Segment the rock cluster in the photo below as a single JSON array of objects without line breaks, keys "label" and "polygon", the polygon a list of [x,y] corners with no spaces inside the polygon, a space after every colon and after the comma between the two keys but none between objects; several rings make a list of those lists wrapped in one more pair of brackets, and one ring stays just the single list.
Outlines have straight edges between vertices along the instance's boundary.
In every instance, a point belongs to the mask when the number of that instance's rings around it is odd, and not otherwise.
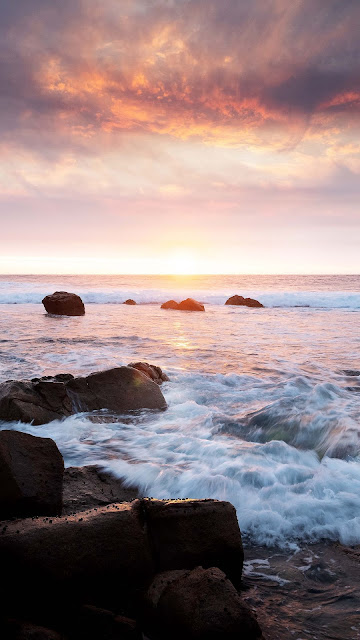
[{"label": "rock cluster", "polygon": [[[4,591],[0,616],[0,636],[10,640],[30,638],[69,640],[83,638],[88,640],[130,638],[139,640],[145,635],[152,640],[171,638],[179,639],[215,640],[223,638],[261,639],[261,631],[253,613],[244,603],[236,587],[240,586],[243,558],[241,536],[234,507],[230,503],[213,500],[156,500],[145,498],[99,506],[99,502],[119,495],[122,483],[93,468],[73,470],[68,470],[67,491],[68,508],[83,482],[89,493],[83,492],[77,505],[83,507],[89,499],[92,508],[57,517],[39,517],[39,503],[33,502],[32,517],[22,520],[4,520],[1,527],[0,540],[0,558]],[[13,431],[12,454],[19,445],[19,452],[8,474],[18,479],[35,463],[39,470],[43,461],[39,442],[40,460],[36,463],[34,454],[23,449],[22,434]],[[51,484],[48,491],[58,495],[58,488]],[[50,470],[43,467],[43,482]],[[5,444],[9,439],[8,432],[3,432]]]},{"label": "rock cluster", "polygon": [[57,291],[50,295],[47,295],[42,301],[43,304],[47,313],[56,315],[81,316],[85,314],[85,307],[83,302],[80,297],[76,294],[63,291]]},{"label": "rock cluster", "polygon": [[35,378],[31,380],[9,381],[0,384],[0,420],[11,421],[19,421],[36,425],[44,424],[56,419],[61,419],[80,411],[97,411],[105,409],[116,414],[144,409],[161,410],[166,409],[166,402],[158,384],[155,384],[152,377],[133,367],[120,367],[91,374],[84,377],[75,377],[69,374],[61,374],[53,377]]},{"label": "rock cluster", "polygon": [[205,311],[205,306],[192,298],[188,298],[179,303],[175,302],[174,300],[170,300],[162,304],[160,308],[164,309],[182,310],[189,311]]},{"label": "rock cluster", "polygon": [[231,305],[244,306],[256,308],[263,308],[263,305],[258,301],[254,299],[250,298],[244,298],[243,296],[235,295],[231,297],[225,302],[225,305]]}]

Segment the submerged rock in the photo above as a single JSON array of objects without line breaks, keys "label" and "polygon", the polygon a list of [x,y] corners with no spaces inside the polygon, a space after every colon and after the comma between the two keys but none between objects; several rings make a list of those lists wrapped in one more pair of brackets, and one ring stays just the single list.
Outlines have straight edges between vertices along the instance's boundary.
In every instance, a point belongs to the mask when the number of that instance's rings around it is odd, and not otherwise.
[{"label": "submerged rock", "polygon": [[16,431],[4,430],[0,432],[0,519],[41,515],[60,515],[62,508],[62,495],[64,464],[62,456],[53,440]]},{"label": "submerged rock", "polygon": [[231,297],[225,302],[225,305],[231,305],[244,306],[256,308],[263,308],[264,305],[263,305],[258,301],[254,299],[248,298],[244,298],[243,296],[235,295]]},{"label": "submerged rock", "polygon": [[192,570],[167,572],[160,574],[154,580],[147,593],[147,622],[150,633],[154,632],[157,639],[164,640],[170,638],[177,640],[220,640],[227,638],[235,640],[256,640],[262,637],[261,630],[254,615],[231,583],[220,569],[214,567],[206,569],[200,566]]},{"label": "submerged rock", "polygon": [[137,303],[132,299],[128,299],[122,304],[131,305],[136,305]]},{"label": "submerged rock", "polygon": [[177,310],[179,306],[179,305],[176,301],[172,300],[169,300],[161,305],[161,309],[172,309]]},{"label": "submerged rock", "polygon": [[148,377],[155,382],[160,385],[164,382],[169,381],[168,376],[164,373],[160,367],[144,362],[138,362],[134,363],[129,363],[128,366],[136,369],[142,372]]},{"label": "submerged rock", "polygon": [[166,408],[166,401],[158,385],[146,375],[135,368],[129,367],[120,367],[91,374],[85,377],[77,377],[61,374],[52,378],[36,378],[32,380],[8,381],[0,384],[0,420],[11,421],[19,421],[38,425],[43,424],[72,415],[80,411],[91,411],[105,409],[118,414],[126,412],[145,409],[162,410]]},{"label": "submerged rock", "polygon": [[178,306],[179,311],[180,310],[193,311],[205,311],[205,309],[204,305],[195,300],[191,298],[187,298],[187,299],[182,301]]},{"label": "submerged rock", "polygon": [[42,301],[46,311],[50,314],[74,316],[81,316],[85,314],[85,307],[83,302],[80,297],[76,294],[63,291],[58,291],[50,295],[47,295]]}]

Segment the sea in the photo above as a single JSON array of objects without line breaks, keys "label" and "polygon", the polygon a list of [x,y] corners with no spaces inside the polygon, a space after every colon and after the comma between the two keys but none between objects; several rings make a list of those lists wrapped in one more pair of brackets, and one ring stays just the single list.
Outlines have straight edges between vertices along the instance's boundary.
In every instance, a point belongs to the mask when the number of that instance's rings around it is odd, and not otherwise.
[{"label": "sea", "polygon": [[[138,416],[110,424],[95,424],[86,412],[42,426],[1,423],[1,428],[14,428],[55,439],[67,466],[98,464],[139,487],[145,495],[161,498],[218,498],[235,504],[243,537],[255,543],[296,549],[300,541],[312,542],[327,539],[349,545],[360,544],[360,276],[270,276],[4,276],[0,276],[0,381],[61,373],[84,374],[141,360],[160,366],[171,379],[162,388],[169,410],[159,413],[144,412]],[[46,315],[41,298],[59,289],[79,293],[87,307],[85,317],[57,317]],[[159,306],[168,299],[181,300],[190,296],[204,303],[205,313],[163,310]],[[256,298],[265,305],[263,309],[229,306],[224,303],[233,294]],[[123,305],[126,298],[134,298],[136,306]]]}]

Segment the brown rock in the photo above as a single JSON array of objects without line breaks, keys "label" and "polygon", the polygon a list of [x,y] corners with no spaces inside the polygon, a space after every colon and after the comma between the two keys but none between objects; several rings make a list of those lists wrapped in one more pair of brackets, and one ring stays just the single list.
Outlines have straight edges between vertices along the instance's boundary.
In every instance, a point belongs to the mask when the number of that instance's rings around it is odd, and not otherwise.
[{"label": "brown rock", "polygon": [[149,605],[147,619],[150,633],[154,632],[156,638],[163,639],[173,638],[177,640],[221,640],[226,638],[236,640],[256,640],[262,637],[261,631],[254,615],[243,601],[233,585],[219,568],[207,568],[198,567],[190,571],[175,571],[157,575],[148,592],[147,599]]},{"label": "brown rock", "polygon": [[235,295],[231,297],[225,302],[225,305],[231,305],[244,306],[256,308],[263,308],[263,305],[258,301],[254,299],[248,298],[244,298],[243,296]]},{"label": "brown rock", "polygon": [[64,473],[63,496],[63,515],[70,514],[97,506],[101,506],[116,502],[130,501],[140,497],[138,489],[134,487],[126,487],[122,479],[117,478],[111,474],[103,471],[98,466],[88,466],[84,467],[70,467],[66,469]]},{"label": "brown rock", "polygon": [[191,298],[187,298],[187,299],[182,301],[178,306],[179,311],[180,310],[193,311],[205,311],[205,307],[202,304]]},{"label": "brown rock", "polygon": [[17,603],[31,600],[32,609],[38,607],[46,611],[48,607],[60,608],[66,604],[87,603],[112,609],[113,602],[121,602],[149,584],[153,574],[153,563],[143,520],[140,500],[129,503],[113,504],[61,518],[31,519],[7,523],[7,528],[0,534],[0,559],[3,583],[7,585],[7,593],[11,604],[15,590]]},{"label": "brown rock", "polygon": [[54,441],[48,438],[43,438],[16,431],[5,430],[0,432],[0,519],[17,516],[18,517],[41,515],[60,515],[62,506],[62,494],[64,463],[61,455]]},{"label": "brown rock", "polygon": [[214,500],[150,500],[144,499],[143,503],[146,515],[146,519],[156,565],[158,571],[165,571],[171,569],[191,569],[200,564],[205,567],[217,566],[223,570],[236,586],[240,584],[244,556],[240,531],[235,509],[230,503]]},{"label": "brown rock", "polygon": [[50,295],[47,295],[42,301],[46,311],[50,314],[74,316],[80,316],[85,314],[85,307],[83,302],[79,296],[73,293],[69,293],[64,291],[58,291]]},{"label": "brown rock", "polygon": [[160,367],[153,365],[151,365],[145,362],[137,362],[135,363],[129,363],[128,366],[137,369],[143,373],[155,382],[160,385],[164,382],[169,380],[168,376],[164,373]]},{"label": "brown rock", "polygon": [[179,304],[175,301],[173,300],[169,300],[161,305],[161,309],[171,309],[176,310],[179,308]]},{"label": "brown rock", "polygon": [[137,303],[132,299],[128,299],[122,304],[131,305],[136,305]]},{"label": "brown rock", "polygon": [[65,640],[64,636],[53,630],[32,624],[33,623],[20,621],[13,619],[7,619],[0,628],[1,638],[4,640]]},{"label": "brown rock", "polygon": [[0,419],[7,421],[20,421],[26,423],[32,423],[36,425],[44,424],[56,419],[60,419],[64,417],[72,414],[72,405],[66,391],[65,385],[61,382],[38,379],[32,381],[25,380],[21,381],[8,381],[0,384]]},{"label": "brown rock", "polygon": [[75,378],[67,383],[67,389],[71,396],[73,404],[78,411],[92,411],[104,408],[117,413],[146,409],[161,410],[166,408],[166,401],[158,385],[141,372],[134,368],[125,366],[91,374],[86,377]]},{"label": "brown rock", "polygon": [[75,628],[72,635],[77,640],[142,640],[142,634],[139,629],[135,620],[122,616],[116,615],[111,611],[88,605],[84,605],[81,609],[80,613],[75,623]]}]

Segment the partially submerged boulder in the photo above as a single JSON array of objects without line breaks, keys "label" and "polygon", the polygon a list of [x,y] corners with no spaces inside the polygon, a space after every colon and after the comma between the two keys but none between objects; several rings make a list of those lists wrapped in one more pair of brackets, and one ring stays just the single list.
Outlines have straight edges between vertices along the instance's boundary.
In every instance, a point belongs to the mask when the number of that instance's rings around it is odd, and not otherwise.
[{"label": "partially submerged boulder", "polygon": [[178,307],[179,310],[194,311],[205,311],[205,309],[204,305],[195,300],[191,298],[186,298],[188,299],[181,301]]},{"label": "partially submerged boulder", "polygon": [[171,638],[175,640],[221,640],[226,638],[236,640],[256,640],[262,637],[261,630],[254,615],[231,583],[220,569],[214,567],[206,569],[200,566],[192,570],[167,572],[157,575],[147,593],[147,602],[145,630],[160,640]]},{"label": "partially submerged boulder", "polygon": [[225,302],[225,305],[231,305],[244,306],[256,308],[263,308],[264,305],[263,305],[258,301],[254,299],[250,298],[244,298],[243,296],[235,295],[231,297]]},{"label": "partially submerged boulder", "polygon": [[147,409],[162,410],[166,408],[166,401],[158,385],[144,373],[133,367],[120,367],[91,374],[85,377],[75,377],[65,374],[60,374],[52,378],[47,377],[21,381],[8,381],[0,384],[0,420],[11,421],[19,421],[38,425],[43,424],[72,415],[80,411],[92,411],[104,409],[119,414],[130,411]]},{"label": "partially submerged boulder", "polygon": [[171,569],[194,568],[200,564],[205,567],[217,566],[223,570],[232,582],[236,585],[240,584],[244,556],[240,531],[235,509],[229,502],[213,500],[153,500],[143,499],[148,530],[158,571],[165,571]]},{"label": "partially submerged boulder", "polygon": [[131,305],[136,305],[137,303],[132,299],[128,299],[122,304]]},{"label": "partially submerged boulder", "polygon": [[179,306],[179,305],[176,301],[172,300],[169,300],[161,305],[161,309],[170,309],[177,310]]},{"label": "partially submerged boulder", "polygon": [[0,434],[0,520],[12,517],[21,517],[41,515],[52,516],[60,515],[62,508],[62,495],[64,464],[62,456],[53,440],[47,438],[37,437],[17,431],[3,430]]},{"label": "partially submerged boulder", "polygon": [[81,316],[85,314],[85,307],[81,298],[76,294],[63,291],[57,291],[52,294],[45,297],[42,301],[46,311],[50,314],[58,315],[77,316]]},{"label": "partially submerged boulder", "polygon": [[144,362],[138,362],[134,363],[129,363],[128,366],[136,369],[142,372],[148,377],[155,382],[160,385],[164,382],[169,381],[168,376],[164,373],[160,367]]},{"label": "partially submerged boulder", "polygon": [[65,469],[63,483],[63,508],[62,513],[64,515],[116,502],[131,501],[140,497],[139,491],[136,487],[126,486],[123,480],[114,476],[107,472],[103,471],[96,465],[81,467],[70,467]]}]

